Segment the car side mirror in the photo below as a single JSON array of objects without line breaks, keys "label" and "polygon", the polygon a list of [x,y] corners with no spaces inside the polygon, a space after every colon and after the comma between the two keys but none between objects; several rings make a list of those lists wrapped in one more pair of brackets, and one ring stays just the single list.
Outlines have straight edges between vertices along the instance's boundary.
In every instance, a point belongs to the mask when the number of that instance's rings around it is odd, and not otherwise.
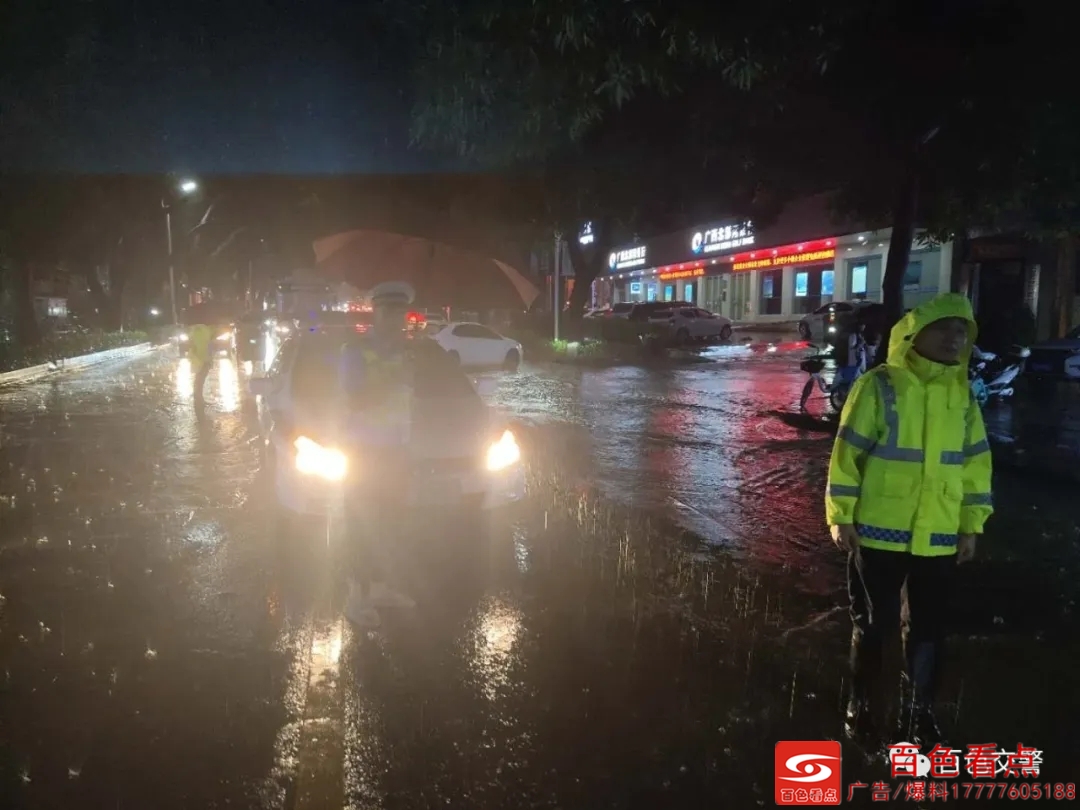
[{"label": "car side mirror", "polygon": [[474,380],[474,387],[480,397],[488,397],[492,396],[496,393],[498,386],[498,380],[492,377],[479,377]]},{"label": "car side mirror", "polygon": [[279,387],[278,380],[269,376],[252,377],[249,381],[249,388],[252,394],[265,397],[271,395],[277,391]]}]

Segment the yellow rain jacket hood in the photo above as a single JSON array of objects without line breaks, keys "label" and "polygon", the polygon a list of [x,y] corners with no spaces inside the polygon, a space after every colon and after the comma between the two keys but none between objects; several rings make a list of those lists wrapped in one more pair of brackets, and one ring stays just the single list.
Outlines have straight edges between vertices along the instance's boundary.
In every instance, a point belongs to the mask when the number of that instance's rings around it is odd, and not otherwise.
[{"label": "yellow rain jacket hood", "polygon": [[[991,490],[992,467],[991,456],[980,409],[971,394],[966,370],[977,331],[970,302],[962,295],[947,292],[909,311],[891,332],[887,362],[857,379],[841,415],[840,429],[831,455],[825,517],[830,525],[855,524],[861,544],[869,548],[911,553],[920,556],[942,556],[955,554],[958,534],[979,534],[993,510]],[[912,349],[915,337],[927,325],[943,318],[961,318],[968,323],[969,341],[957,365],[947,366],[927,360]]]}]

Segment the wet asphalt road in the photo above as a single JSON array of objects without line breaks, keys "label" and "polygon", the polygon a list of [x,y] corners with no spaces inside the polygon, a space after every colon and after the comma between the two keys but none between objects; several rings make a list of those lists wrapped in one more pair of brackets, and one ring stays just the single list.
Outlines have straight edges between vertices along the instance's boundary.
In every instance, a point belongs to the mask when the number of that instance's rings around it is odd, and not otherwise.
[{"label": "wet asphalt road", "polygon": [[[0,476],[0,806],[37,808],[624,807],[772,806],[772,748],[776,740],[836,737],[847,635],[841,565],[823,533],[821,497],[830,434],[810,420],[792,417],[802,382],[792,355],[727,348],[710,363],[652,369],[533,366],[503,378],[494,402],[518,419],[529,466],[529,499],[517,513],[494,521],[485,539],[465,537],[436,517],[416,540],[429,546],[408,576],[420,605],[371,636],[357,637],[341,618],[337,526],[316,526],[279,554],[242,374],[224,361],[210,381],[211,420],[199,423],[190,408],[190,374],[166,352],[0,393],[3,422]],[[1032,743],[1045,751],[1044,777],[1077,781],[1080,744],[1072,719],[1080,712],[1079,645],[1075,612],[1080,566],[1074,494],[1041,481],[1001,473],[997,480],[998,512],[954,606],[953,658],[943,717],[956,742]]]}]

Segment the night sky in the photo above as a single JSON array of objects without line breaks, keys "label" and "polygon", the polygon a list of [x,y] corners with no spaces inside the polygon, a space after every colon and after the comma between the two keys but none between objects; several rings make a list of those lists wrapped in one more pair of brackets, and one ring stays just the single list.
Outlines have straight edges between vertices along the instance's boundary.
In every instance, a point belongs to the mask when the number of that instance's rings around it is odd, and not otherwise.
[{"label": "night sky", "polygon": [[0,47],[0,169],[11,171],[270,173],[412,172],[440,168],[432,156],[408,148],[404,53],[363,9],[366,3],[244,3],[234,0],[164,3],[125,0],[6,0]]}]

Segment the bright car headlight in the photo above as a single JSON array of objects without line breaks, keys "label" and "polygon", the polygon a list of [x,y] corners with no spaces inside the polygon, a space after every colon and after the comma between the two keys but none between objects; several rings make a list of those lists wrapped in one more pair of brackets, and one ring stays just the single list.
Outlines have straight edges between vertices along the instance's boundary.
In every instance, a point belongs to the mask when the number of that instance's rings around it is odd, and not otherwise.
[{"label": "bright car headlight", "polygon": [[295,462],[297,470],[304,475],[314,475],[330,481],[340,481],[345,477],[348,467],[347,457],[341,452],[331,448],[326,448],[306,437],[302,436],[295,439],[294,446],[296,453],[296,458]]},{"label": "bright car headlight", "polygon": [[218,335],[217,340],[222,341],[226,341],[232,338],[232,334],[228,332]]},{"label": "bright car headlight", "polygon": [[521,456],[519,447],[511,431],[507,429],[500,439],[490,446],[487,455],[486,464],[489,471],[500,471],[520,461]]},{"label": "bright car headlight", "polygon": [[178,337],[179,342],[186,342],[189,340],[189,336],[185,333],[181,333]]},{"label": "bright car headlight", "polygon": [[834,333],[837,331],[835,326],[829,326],[828,328],[828,332],[830,333]]}]

